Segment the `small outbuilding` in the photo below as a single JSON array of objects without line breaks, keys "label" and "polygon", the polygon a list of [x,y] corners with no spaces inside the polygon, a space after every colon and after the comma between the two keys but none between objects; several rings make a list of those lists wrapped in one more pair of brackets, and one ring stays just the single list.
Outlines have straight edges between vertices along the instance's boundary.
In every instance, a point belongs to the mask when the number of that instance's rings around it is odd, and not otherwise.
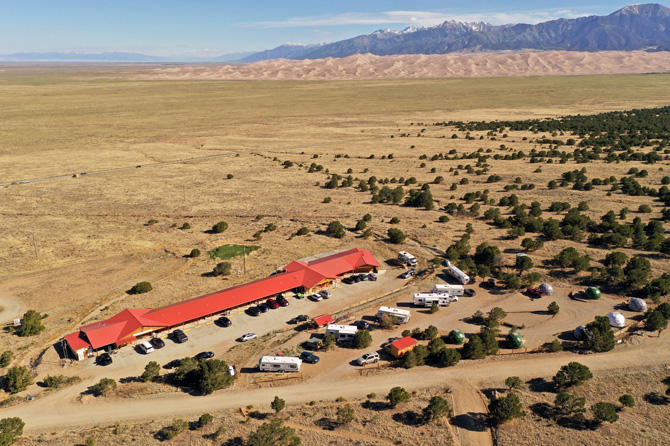
[{"label": "small outbuilding", "polygon": [[463,345],[465,341],[465,336],[463,332],[459,329],[455,329],[450,332],[448,337],[450,342],[457,345]]},{"label": "small outbuilding", "polygon": [[601,298],[601,292],[598,288],[594,287],[590,287],[586,289],[585,294],[588,299],[590,299],[597,300]]},{"label": "small outbuilding", "polygon": [[628,308],[633,311],[640,312],[645,312],[647,309],[647,305],[645,301],[639,298],[632,298],[628,305]]},{"label": "small outbuilding", "polygon": [[417,344],[416,340],[410,336],[407,336],[390,343],[386,348],[388,352],[396,358],[400,358],[404,356],[415,348]]},{"label": "small outbuilding", "polygon": [[333,321],[332,317],[328,314],[324,314],[313,318],[312,321],[313,325],[317,328],[319,328],[327,325],[333,322]]},{"label": "small outbuilding", "polygon": [[608,315],[609,321],[611,326],[617,328],[621,328],[625,327],[626,323],[625,317],[620,313],[618,312],[613,312]]}]

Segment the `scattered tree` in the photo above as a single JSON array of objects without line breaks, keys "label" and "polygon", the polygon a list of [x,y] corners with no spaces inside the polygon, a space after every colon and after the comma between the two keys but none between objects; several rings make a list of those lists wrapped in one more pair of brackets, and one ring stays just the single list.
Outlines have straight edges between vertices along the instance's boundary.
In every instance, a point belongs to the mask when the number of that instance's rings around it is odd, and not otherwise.
[{"label": "scattered tree", "polygon": [[202,428],[212,423],[212,422],[214,418],[211,414],[207,413],[203,413],[199,418],[197,422],[197,424],[198,428]]},{"label": "scattered tree", "polygon": [[222,233],[228,229],[228,223],[224,221],[221,221],[217,223],[212,227],[212,232],[218,234],[218,233]]},{"label": "scattered tree", "polygon": [[635,401],[633,396],[629,394],[624,394],[619,398],[619,402],[623,405],[622,406],[631,408],[635,406]]},{"label": "scattered tree", "polygon": [[148,292],[152,290],[153,289],[151,283],[146,281],[142,281],[144,282],[139,282],[132,287],[130,291],[131,291],[131,294],[143,294]]},{"label": "scattered tree", "polygon": [[358,330],[354,337],[353,343],[355,348],[359,349],[363,349],[369,347],[372,343],[372,336],[368,330]]},{"label": "scattered tree", "polygon": [[443,417],[449,414],[450,410],[450,406],[447,400],[440,396],[433,396],[430,400],[428,405],[422,410],[423,414],[423,420],[427,423],[432,421]]},{"label": "scattered tree", "polygon": [[548,314],[554,315],[558,314],[560,309],[558,304],[554,301],[553,301],[548,305],[547,310],[550,313]]},{"label": "scattered tree", "polygon": [[573,394],[562,391],[557,394],[554,403],[554,407],[555,405],[557,411],[566,416],[568,416],[577,413],[581,413],[585,412],[585,408],[586,398]]},{"label": "scattered tree", "polygon": [[336,414],[337,414],[337,423],[341,426],[351,423],[354,419],[354,409],[350,404],[346,404],[346,405],[338,407]]},{"label": "scattered tree", "polygon": [[491,417],[496,424],[500,424],[513,419],[525,416],[519,396],[515,393],[508,393],[506,396],[494,399],[488,406]]},{"label": "scattered tree", "polygon": [[33,379],[28,369],[23,366],[16,366],[9,369],[6,374],[2,379],[2,383],[6,391],[13,394],[25,390],[34,383]]},{"label": "scattered tree", "polygon": [[391,242],[392,243],[396,244],[400,244],[404,242],[406,238],[405,234],[400,229],[396,228],[390,228],[387,232],[388,237]]},{"label": "scattered tree", "polygon": [[265,423],[258,427],[257,430],[250,434],[247,441],[247,446],[299,446],[301,443],[301,439],[296,434],[295,430],[283,424],[285,422],[280,418],[274,418],[269,423]]},{"label": "scattered tree", "polygon": [[8,446],[16,442],[17,439],[22,435],[25,424],[21,418],[15,417],[10,418],[4,418],[0,420],[0,446]]},{"label": "scattered tree", "polygon": [[192,249],[189,255],[189,257],[194,258],[198,257],[201,255],[201,251],[199,249],[195,248],[193,249]]},{"label": "scattered tree", "polygon": [[26,337],[36,335],[42,332],[45,328],[41,321],[48,315],[42,315],[34,310],[28,310],[21,319],[21,325],[18,331],[18,335],[22,337]]},{"label": "scattered tree", "polygon": [[96,396],[102,396],[116,389],[117,385],[116,381],[114,379],[106,378],[102,378],[99,382],[91,387],[91,392]]},{"label": "scattered tree", "polygon": [[322,341],[322,343],[323,349],[327,351],[333,349],[336,345],[336,338],[334,334],[330,333],[325,335]]},{"label": "scattered tree", "polygon": [[409,395],[405,389],[401,387],[393,387],[387,396],[390,407],[395,408],[398,404],[410,401],[409,400]]},{"label": "scattered tree", "polygon": [[605,402],[599,402],[590,407],[595,419],[595,420],[601,423],[604,422],[614,423],[619,419],[619,415],[617,414],[616,409],[612,404]]},{"label": "scattered tree", "polygon": [[520,377],[516,376],[509,376],[505,381],[505,385],[511,390],[518,390],[523,389],[524,385],[524,384]]},{"label": "scattered tree", "polygon": [[346,231],[343,225],[338,221],[332,221],[328,226],[327,230],[326,231],[328,235],[337,238],[342,238],[346,235]]},{"label": "scattered tree", "polygon": [[189,426],[188,422],[182,419],[175,419],[172,424],[164,427],[158,431],[157,435],[161,440],[165,441],[173,439],[187,430]]},{"label": "scattered tree", "polygon": [[8,350],[3,352],[0,356],[0,368],[4,368],[8,366],[13,358],[13,352]]},{"label": "scattered tree", "polygon": [[231,263],[229,262],[221,262],[216,265],[212,271],[212,275],[215,276],[226,276],[231,274]]},{"label": "scattered tree", "polygon": [[577,362],[571,362],[566,365],[561,367],[557,373],[552,379],[554,384],[557,389],[561,389],[582,384],[593,376],[588,367]]},{"label": "scattered tree", "polygon": [[146,365],[143,373],[139,378],[144,382],[152,382],[157,380],[160,374],[161,369],[159,364],[155,361],[151,361]]},{"label": "scattered tree", "polygon": [[271,407],[275,412],[277,414],[283,410],[285,406],[285,400],[282,399],[277,396],[276,395],[274,399],[271,403]]},{"label": "scattered tree", "polygon": [[486,357],[487,353],[486,347],[479,336],[473,336],[463,346],[461,354],[463,358],[468,359],[482,359]]}]

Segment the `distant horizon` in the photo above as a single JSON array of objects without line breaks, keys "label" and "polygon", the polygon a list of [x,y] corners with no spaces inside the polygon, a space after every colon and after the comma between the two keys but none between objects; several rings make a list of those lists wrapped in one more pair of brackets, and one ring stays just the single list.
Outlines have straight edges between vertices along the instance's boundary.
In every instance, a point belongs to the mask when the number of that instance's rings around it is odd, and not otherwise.
[{"label": "distant horizon", "polygon": [[120,0],[107,4],[91,4],[76,0],[65,0],[56,3],[45,0],[27,0],[8,5],[0,18],[0,55],[59,53],[79,54],[130,53],[177,61],[205,60],[230,55],[255,53],[287,44],[306,45],[339,41],[387,28],[400,31],[410,26],[429,27],[451,20],[462,22],[485,22],[495,25],[523,23],[534,24],[562,18],[575,18],[593,15],[607,15],[631,4],[627,2],[607,2],[600,0],[587,5],[574,1],[545,1],[539,9],[537,3],[526,0],[512,0],[502,10],[498,2],[483,0],[474,5],[462,1],[453,2],[448,9],[439,0],[419,0],[411,3],[398,0],[371,0],[363,4],[349,0],[324,5],[304,0],[292,1],[290,10],[269,0],[260,0],[249,6],[227,1],[195,0],[187,3],[176,0],[146,0],[142,2]]}]

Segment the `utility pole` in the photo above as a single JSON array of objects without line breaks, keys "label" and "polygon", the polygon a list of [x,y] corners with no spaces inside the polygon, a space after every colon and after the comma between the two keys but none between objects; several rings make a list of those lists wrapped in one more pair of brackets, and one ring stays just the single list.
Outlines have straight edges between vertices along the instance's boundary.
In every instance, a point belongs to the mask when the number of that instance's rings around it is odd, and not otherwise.
[{"label": "utility pole", "polygon": [[34,247],[35,253],[35,257],[38,258],[39,256],[38,249],[34,233],[32,233]]},{"label": "utility pole", "polygon": [[243,246],[243,274],[246,275],[246,246]]}]

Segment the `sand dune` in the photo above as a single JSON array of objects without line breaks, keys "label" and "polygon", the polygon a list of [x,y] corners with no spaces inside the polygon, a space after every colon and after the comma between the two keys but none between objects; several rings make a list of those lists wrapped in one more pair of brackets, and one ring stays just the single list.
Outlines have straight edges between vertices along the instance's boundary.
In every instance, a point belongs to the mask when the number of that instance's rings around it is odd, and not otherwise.
[{"label": "sand dune", "polygon": [[390,78],[416,78],[530,76],[561,76],[611,74],[632,74],[670,72],[670,52],[647,53],[642,51],[626,52],[621,51],[588,53],[584,52],[548,51],[524,53],[375,56],[371,54],[356,55],[338,59],[331,58],[315,60],[293,60],[279,59],[246,64],[237,64],[175,67],[154,69],[137,77],[142,79],[165,80],[336,80]]}]

